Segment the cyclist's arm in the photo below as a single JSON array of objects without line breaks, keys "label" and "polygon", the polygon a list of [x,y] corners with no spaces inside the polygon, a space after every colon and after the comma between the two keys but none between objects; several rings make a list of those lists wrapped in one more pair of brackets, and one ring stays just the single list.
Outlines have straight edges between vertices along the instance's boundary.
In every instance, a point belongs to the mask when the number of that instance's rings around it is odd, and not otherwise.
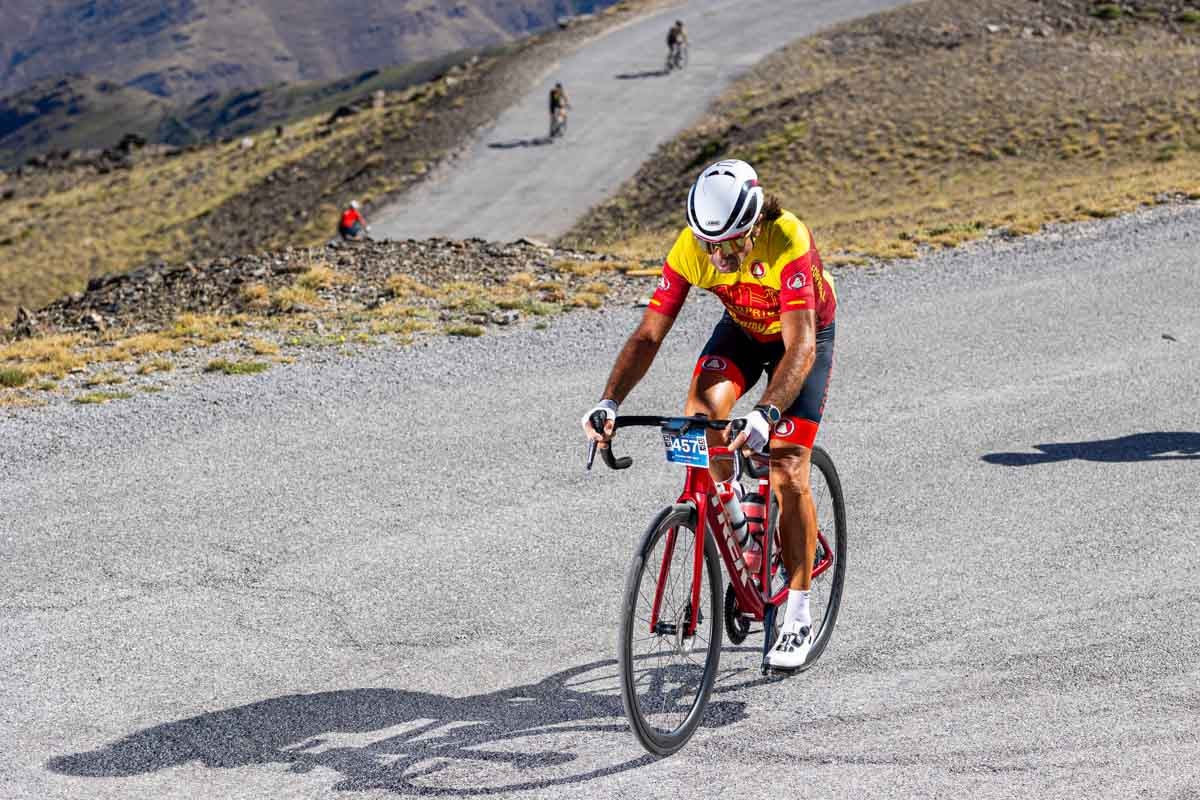
[{"label": "cyclist's arm", "polygon": [[663,340],[669,331],[690,290],[690,282],[672,268],[669,257],[664,264],[660,280],[638,327],[622,349],[607,382],[604,397],[620,404],[649,369]]},{"label": "cyclist's arm", "polygon": [[781,313],[781,330],[785,351],[759,403],[772,405],[785,411],[795,400],[803,386],[815,361],[816,345],[816,312],[812,310],[797,310]]}]

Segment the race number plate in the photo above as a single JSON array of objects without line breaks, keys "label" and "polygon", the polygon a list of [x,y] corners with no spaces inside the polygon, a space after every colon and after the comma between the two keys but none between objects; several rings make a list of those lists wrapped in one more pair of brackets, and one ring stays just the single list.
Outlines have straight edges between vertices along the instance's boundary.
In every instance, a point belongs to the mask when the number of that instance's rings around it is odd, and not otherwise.
[{"label": "race number plate", "polygon": [[691,430],[685,433],[677,427],[665,426],[661,429],[667,461],[694,467],[707,467],[709,463],[707,445],[704,428]]}]

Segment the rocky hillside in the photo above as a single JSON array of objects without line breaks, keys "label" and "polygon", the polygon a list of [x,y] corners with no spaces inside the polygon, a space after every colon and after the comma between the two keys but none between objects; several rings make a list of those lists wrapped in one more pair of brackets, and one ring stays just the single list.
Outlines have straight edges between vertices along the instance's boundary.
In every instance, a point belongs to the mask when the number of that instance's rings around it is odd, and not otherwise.
[{"label": "rocky hillside", "polygon": [[137,146],[137,139],[99,154],[74,151],[41,158],[8,174],[0,170],[0,322],[11,320],[19,305],[35,309],[64,294],[79,290],[94,276],[133,269],[150,262],[182,263],[232,254],[319,244],[331,237],[341,206],[353,197],[365,202],[383,201],[417,183],[523,93],[550,66],[579,43],[665,0],[628,0],[589,18],[512,44],[444,71],[434,80],[399,91],[386,92],[378,106],[371,91],[354,103],[254,137],[198,147]]},{"label": "rocky hillside", "polygon": [[552,26],[559,16],[589,12],[612,4],[612,0],[488,0],[466,3],[459,0],[361,0],[353,4],[319,0],[4,0],[0,58],[0,95],[12,94],[40,80],[75,71],[163,96],[192,99],[205,94],[283,82],[325,80],[370,69],[431,58],[459,49],[491,45]]}]

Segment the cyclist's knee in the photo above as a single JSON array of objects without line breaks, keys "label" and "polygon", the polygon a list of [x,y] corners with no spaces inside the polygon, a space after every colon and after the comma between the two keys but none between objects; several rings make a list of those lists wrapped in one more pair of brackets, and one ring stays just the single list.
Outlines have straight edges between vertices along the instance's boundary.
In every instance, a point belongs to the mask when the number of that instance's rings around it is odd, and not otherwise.
[{"label": "cyclist's knee", "polygon": [[799,497],[811,493],[809,478],[811,453],[809,449],[795,444],[773,442],[770,461],[771,483],[776,492],[794,497]]}]

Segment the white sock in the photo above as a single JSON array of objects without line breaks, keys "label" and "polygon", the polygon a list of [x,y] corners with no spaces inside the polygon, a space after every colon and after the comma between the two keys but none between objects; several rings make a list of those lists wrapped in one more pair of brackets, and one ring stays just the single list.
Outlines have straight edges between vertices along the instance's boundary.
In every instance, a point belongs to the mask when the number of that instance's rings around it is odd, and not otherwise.
[{"label": "white sock", "polygon": [[788,625],[798,622],[800,627],[811,627],[812,622],[809,608],[810,590],[789,590],[784,623]]}]

